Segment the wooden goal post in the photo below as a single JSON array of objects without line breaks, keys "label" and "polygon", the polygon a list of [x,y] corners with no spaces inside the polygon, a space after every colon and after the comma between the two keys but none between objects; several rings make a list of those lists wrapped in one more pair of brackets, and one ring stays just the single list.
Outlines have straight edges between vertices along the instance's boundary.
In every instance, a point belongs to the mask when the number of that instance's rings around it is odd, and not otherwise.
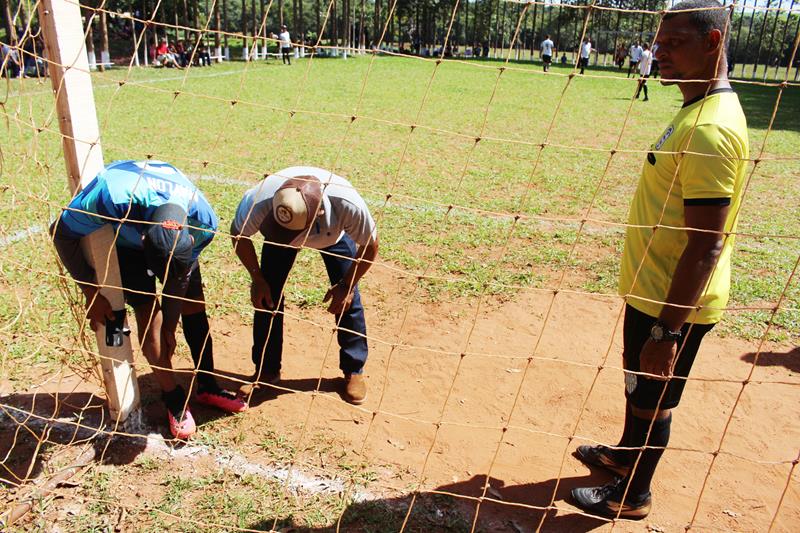
[{"label": "wooden goal post", "polygon": [[[48,69],[55,97],[70,190],[74,194],[89,183],[104,167],[97,116],[84,36],[83,23],[79,3],[73,0],[43,0],[39,2],[38,12],[49,61]],[[130,338],[124,335],[121,347],[107,346],[104,328],[100,327],[97,333],[97,344],[110,414],[117,422],[123,422],[133,414],[139,414],[139,393],[133,361]],[[95,270],[101,294],[106,297],[114,310],[124,310],[124,303],[119,268],[114,242],[115,233],[110,225],[86,237],[81,245]]]}]

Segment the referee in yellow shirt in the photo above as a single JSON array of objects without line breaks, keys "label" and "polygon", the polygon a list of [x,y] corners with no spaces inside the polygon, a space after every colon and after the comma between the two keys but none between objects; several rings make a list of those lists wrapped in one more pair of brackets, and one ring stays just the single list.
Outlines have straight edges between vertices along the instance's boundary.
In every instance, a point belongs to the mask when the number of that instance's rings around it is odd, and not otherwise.
[{"label": "referee in yellow shirt", "polygon": [[714,0],[688,0],[675,5],[664,17],[656,40],[663,85],[677,84],[683,95],[683,106],[647,153],[638,187],[631,204],[618,291],[626,298],[623,354],[625,373],[626,416],[623,433],[617,447],[580,445],[574,454],[585,464],[609,470],[619,477],[605,486],[574,488],[571,493],[576,504],[590,513],[613,518],[645,518],[651,509],[650,482],[669,439],[672,409],[677,406],[703,336],[719,321],[728,302],[733,236],[727,233],[735,231],[745,178],[749,147],[746,120],[738,99],[728,82],[726,61],[728,10]]}]

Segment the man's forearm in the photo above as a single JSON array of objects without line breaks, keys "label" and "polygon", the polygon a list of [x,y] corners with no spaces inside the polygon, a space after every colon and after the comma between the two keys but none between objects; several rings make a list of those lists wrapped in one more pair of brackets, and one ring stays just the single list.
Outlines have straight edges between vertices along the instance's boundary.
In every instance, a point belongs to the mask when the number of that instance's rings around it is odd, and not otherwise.
[{"label": "man's forearm", "polygon": [[672,332],[680,329],[689,317],[706,287],[708,281],[716,266],[722,246],[722,239],[716,242],[688,243],[677,264],[666,300],[667,304],[663,306],[659,318]]},{"label": "man's forearm", "polygon": [[259,261],[252,241],[246,237],[239,237],[233,236],[232,240],[235,252],[240,261],[247,270],[253,280],[263,277],[261,273]]}]

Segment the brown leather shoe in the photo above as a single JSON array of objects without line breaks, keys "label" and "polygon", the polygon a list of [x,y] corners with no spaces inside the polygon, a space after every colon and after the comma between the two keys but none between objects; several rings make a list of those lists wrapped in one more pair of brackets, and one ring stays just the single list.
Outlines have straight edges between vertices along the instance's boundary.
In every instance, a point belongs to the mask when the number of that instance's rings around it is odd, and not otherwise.
[{"label": "brown leather shoe", "polygon": [[269,372],[262,373],[260,377],[255,374],[248,379],[253,383],[246,383],[241,386],[238,393],[242,396],[247,397],[254,393],[259,389],[263,390],[269,387],[264,387],[264,384],[278,384],[281,379],[280,371],[276,373],[267,373]]},{"label": "brown leather shoe", "polygon": [[346,401],[352,404],[357,405],[364,403],[367,395],[367,389],[366,380],[363,374],[345,374],[345,392],[344,396]]}]

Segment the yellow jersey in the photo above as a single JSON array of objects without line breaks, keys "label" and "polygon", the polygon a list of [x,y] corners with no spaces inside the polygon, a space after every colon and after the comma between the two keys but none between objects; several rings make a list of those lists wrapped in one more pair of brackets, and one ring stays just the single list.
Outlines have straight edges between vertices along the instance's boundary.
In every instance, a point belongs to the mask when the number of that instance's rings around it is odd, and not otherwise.
[{"label": "yellow jersey", "polygon": [[[684,205],[730,205],[724,229],[727,233],[736,229],[749,152],[749,145],[746,120],[737,96],[731,89],[717,89],[704,96],[686,103],[648,153],[637,189],[631,204],[619,280],[619,294],[625,296],[628,304],[648,315],[658,317],[668,294],[675,269],[687,243],[684,215]],[[735,236],[729,235],[724,242],[717,264],[697,304],[699,309],[691,313],[688,323],[711,324],[719,321],[728,302],[730,285],[731,258]]]}]

